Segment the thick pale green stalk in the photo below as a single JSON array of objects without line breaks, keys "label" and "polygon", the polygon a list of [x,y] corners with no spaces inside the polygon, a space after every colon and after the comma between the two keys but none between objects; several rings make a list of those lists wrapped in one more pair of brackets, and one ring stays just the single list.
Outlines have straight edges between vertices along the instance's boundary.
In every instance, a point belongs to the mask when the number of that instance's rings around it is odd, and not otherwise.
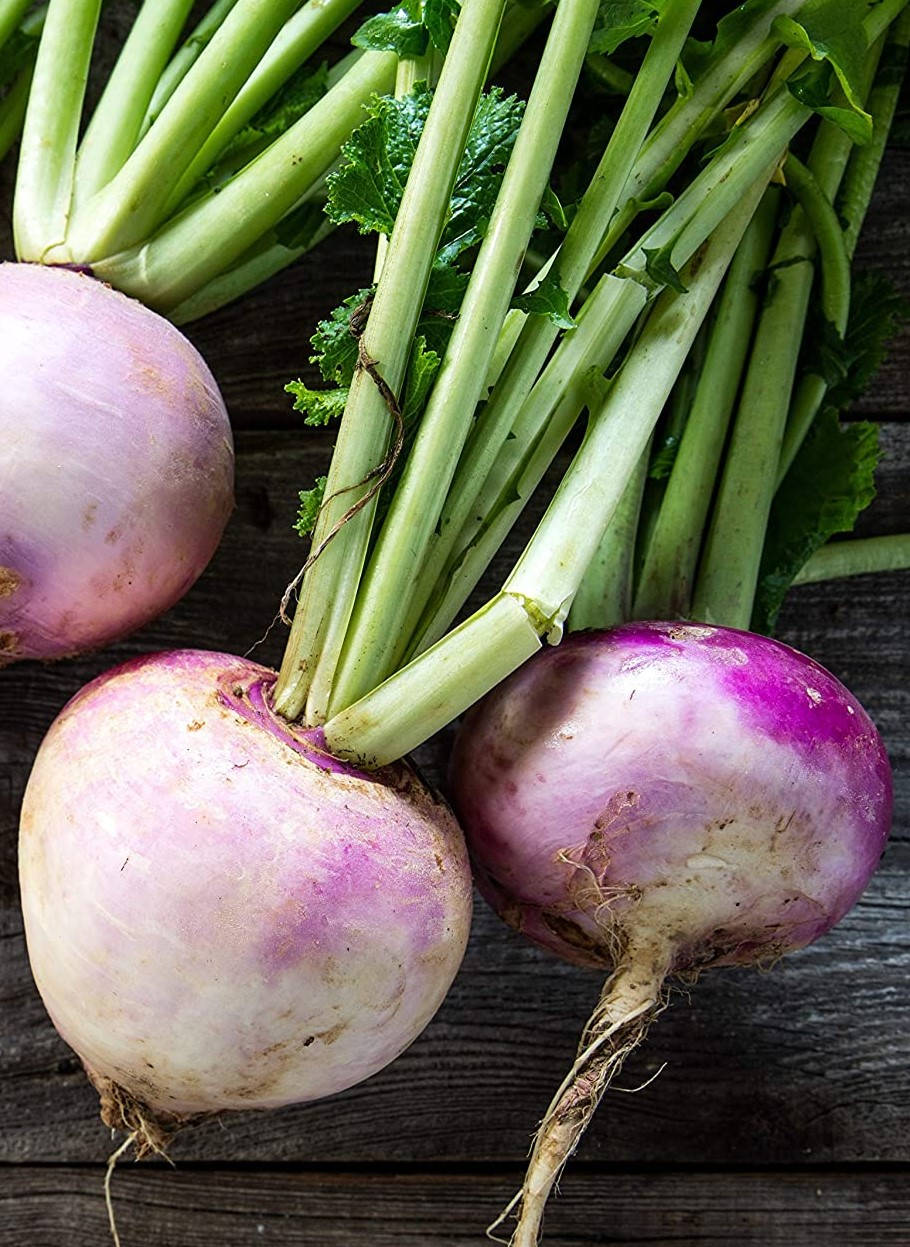
[{"label": "thick pale green stalk", "polygon": [[43,261],[65,242],[71,199],[80,120],[94,37],[100,9],[100,0],[51,0],[39,47],[20,148],[13,212],[14,237],[17,255],[21,260]]},{"label": "thick pale green stalk", "polygon": [[[615,210],[668,83],[698,7],[696,0],[677,0],[666,9],[603,156],[556,257],[552,270],[571,300],[577,295],[607,223]],[[478,495],[508,437],[516,416],[530,391],[558,335],[558,328],[543,316],[529,317],[490,399],[479,417],[440,518],[439,533],[421,578],[427,593],[449,558],[463,526],[475,511]]]},{"label": "thick pale green stalk", "polygon": [[297,0],[239,0],[117,175],[98,193],[83,203],[71,222],[68,242],[81,263],[89,263],[120,252],[145,240],[164,218],[172,191],[288,17],[297,6]]},{"label": "thick pale green stalk", "polygon": [[[543,519],[500,594],[453,633],[324,726],[326,741],[333,754],[384,763],[404,754],[459,713],[529,656],[535,634],[556,641],[561,635],[563,621],[587,567],[623,495],[628,479],[641,455],[770,173],[769,167],[761,184],[751,189],[685,273],[690,287],[684,296],[665,292],[659,299],[598,413],[592,417],[587,435]],[[498,637],[489,638],[488,613],[510,598],[527,617],[523,630],[517,626],[501,646]],[[474,646],[475,630],[482,638]]]},{"label": "thick pale green stalk", "polygon": [[389,512],[363,578],[333,686],[329,709],[330,714],[353,702],[388,675],[400,643],[414,583],[414,569],[421,566],[471,424],[514,289],[517,271],[532,233],[595,20],[598,0],[560,0],[486,235],[475,262],[454,330]]},{"label": "thick pale green stalk", "polygon": [[287,21],[184,173],[174,190],[166,208],[168,214],[176,208],[215,161],[231,140],[290,77],[323,43],[334,30],[357,8],[361,0],[307,0],[306,4]]},{"label": "thick pale green stalk", "polygon": [[[474,492],[475,506],[454,543],[449,559],[439,570],[434,549],[420,578],[430,566],[435,574],[422,595],[427,601],[445,599],[447,610],[459,610],[486,564],[472,550],[478,543],[488,559],[495,551],[489,539],[488,516],[501,514],[504,506],[515,521],[527,496],[516,506],[505,498],[514,499],[513,482],[522,475],[529,453],[541,464],[539,449],[543,444],[554,455],[562,441],[548,435],[547,426],[557,401],[573,369],[562,366],[567,356],[576,355],[576,367],[590,367],[595,360],[578,350],[592,325],[601,333],[606,325],[614,353],[631,329],[646,300],[644,288],[633,276],[608,277],[600,281],[585,305],[576,330],[566,336],[515,419],[510,440],[505,443],[480,490]],[[788,93],[780,93],[745,124],[625,257],[618,271],[644,275],[647,251],[670,245],[674,264],[684,263],[748,191],[762,170],[781,157],[788,142],[811,114]],[[429,607],[415,626],[420,646],[450,622]],[[604,371],[613,356],[599,355],[596,363]]]},{"label": "thick pale green stalk", "polygon": [[570,631],[610,628],[631,619],[636,539],[643,493],[648,472],[651,442],[649,442],[635,467],[615,512],[590,562],[573,600],[567,621]]},{"label": "thick pale green stalk", "polygon": [[177,325],[186,324],[219,309],[259,286],[322,242],[334,230],[332,224],[324,215],[320,226],[304,245],[290,246],[278,241],[274,231],[269,231],[258,242],[236,261],[232,267],[210,281],[184,302],[169,311],[168,319]]},{"label": "thick pale green stalk", "polygon": [[[465,0],[413,162],[361,343],[363,353],[376,362],[387,385],[396,395],[400,392],[429,275],[448,210],[454,179],[491,58],[505,0]],[[309,723],[322,721],[353,605],[370,537],[376,498],[343,524],[307,573],[274,697],[276,710],[294,720],[306,706]],[[313,539],[316,549],[351,507],[369,491],[365,481],[386,456],[392,422],[384,399],[370,374],[362,367],[355,372],[328,477],[326,497]]]},{"label": "thick pale green stalk", "polygon": [[851,153],[838,206],[840,216],[845,221],[844,234],[845,247],[849,256],[853,256],[869,204],[900,95],[910,47],[910,7],[901,14],[888,34],[886,52],[888,74],[886,82],[873,86],[866,107],[873,119],[873,132],[871,142]]},{"label": "thick pale green stalk", "polygon": [[198,200],[143,245],[93,264],[95,274],[158,310],[168,313],[226,270],[271,229],[308,193],[334,162],[344,142],[361,119],[363,107],[373,93],[389,91],[395,78],[395,53],[366,53],[335,87],[262,154],[217,192]]},{"label": "thick pale green stalk", "polygon": [[192,0],[145,0],[135,20],[80,145],[76,164],[72,211],[78,212],[79,205],[104,187],[123,166],[135,147],[146,110],[161,74],[176,45],[192,5]]},{"label": "thick pale green stalk", "polygon": [[238,0],[216,0],[172,58],[161,75],[149,104],[140,129],[140,137],[148,130],[189,70],[199,57]]},{"label": "thick pale green stalk", "polygon": [[830,542],[815,552],[794,578],[794,585],[814,583],[862,574],[900,571],[910,569],[910,532],[892,535]]},{"label": "thick pale green stalk", "polygon": [[688,613],[700,547],[715,481],[752,334],[759,299],[754,284],[767,262],[778,208],[778,193],[772,189],[766,195],[747,229],[724,284],[689,415],[660,510],[646,550],[634,604],[634,617],[658,619],[683,617]]}]

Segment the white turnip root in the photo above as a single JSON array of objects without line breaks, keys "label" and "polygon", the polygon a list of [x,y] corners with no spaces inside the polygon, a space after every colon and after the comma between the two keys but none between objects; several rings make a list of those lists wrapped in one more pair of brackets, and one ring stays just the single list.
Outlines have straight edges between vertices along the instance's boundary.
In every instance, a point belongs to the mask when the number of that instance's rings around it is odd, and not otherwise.
[{"label": "white turnip root", "polygon": [[892,798],[890,770],[881,738],[861,706],[834,677],[811,659],[773,640],[740,631],[696,625],[651,623],[576,635],[528,662],[467,716],[453,755],[453,793],[482,892],[506,922],[568,961],[609,970],[610,978],[582,1037],[577,1061],[553,1101],[538,1135],[521,1196],[515,1247],[536,1244],[546,1197],[614,1073],[662,1005],[666,977],[714,966],[767,964],[827,932],[858,899],[880,857],[889,830]]},{"label": "white turnip root", "polygon": [[204,569],[217,545],[233,503],[233,444],[226,410],[214,380],[200,355],[174,326],[139,303],[81,273],[38,265],[2,264],[0,272],[0,665],[19,658],[56,658],[103,645],[153,619],[181,597]]},{"label": "white turnip root", "polygon": [[79,1055],[100,1093],[105,1122],[134,1132],[139,1150],[159,1146],[187,1119],[228,1109],[267,1108],[327,1096],[370,1076],[397,1056],[425,1026],[444,998],[463,956],[471,915],[471,878],[461,833],[452,815],[404,763],[367,775],[323,753],[318,737],[276,717],[267,702],[275,674],[245,659],[197,651],[179,651],[131,661],[96,679],[62,710],[41,747],[26,791],[21,822],[20,871],[28,950],[36,983],[58,1031]]}]

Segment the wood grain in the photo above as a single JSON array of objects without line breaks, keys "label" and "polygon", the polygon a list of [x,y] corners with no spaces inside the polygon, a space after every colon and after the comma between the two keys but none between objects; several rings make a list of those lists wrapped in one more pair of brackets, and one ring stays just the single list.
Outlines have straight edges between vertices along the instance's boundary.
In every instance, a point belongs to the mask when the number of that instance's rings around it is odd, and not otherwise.
[{"label": "wood grain", "polygon": [[[113,1185],[115,1212],[124,1247],[252,1247],[259,1244],[287,1247],[404,1247],[478,1247],[486,1241],[482,1230],[512,1193],[519,1173],[434,1175],[390,1173],[366,1175],[273,1172],[262,1170],[164,1170],[143,1165],[117,1169]],[[906,1181],[902,1174],[875,1171],[773,1172],[758,1174],[677,1174],[651,1171],[586,1173],[577,1170],[564,1178],[559,1195],[551,1202],[546,1225],[548,1247],[663,1245],[675,1247],[740,1247],[749,1243],[761,1247],[844,1247],[907,1247]],[[0,1172],[0,1247],[99,1247],[108,1237],[99,1170],[13,1168]]]}]

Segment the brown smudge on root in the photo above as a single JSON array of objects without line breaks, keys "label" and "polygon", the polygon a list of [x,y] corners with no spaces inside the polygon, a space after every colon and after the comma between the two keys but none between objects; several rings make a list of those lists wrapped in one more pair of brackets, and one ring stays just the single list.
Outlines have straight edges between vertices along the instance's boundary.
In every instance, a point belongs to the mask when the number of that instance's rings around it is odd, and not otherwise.
[{"label": "brown smudge on root", "polygon": [[0,632],[0,666],[4,665],[6,661],[11,660],[19,655],[20,651],[19,640],[19,633],[8,631]]},{"label": "brown smudge on root", "polygon": [[105,1076],[96,1073],[86,1066],[87,1076],[99,1095],[101,1121],[112,1129],[125,1131],[131,1136],[137,1161],[151,1154],[167,1158],[167,1148],[175,1134],[185,1126],[201,1119],[206,1114],[184,1115],[171,1114],[151,1108],[126,1088]]}]

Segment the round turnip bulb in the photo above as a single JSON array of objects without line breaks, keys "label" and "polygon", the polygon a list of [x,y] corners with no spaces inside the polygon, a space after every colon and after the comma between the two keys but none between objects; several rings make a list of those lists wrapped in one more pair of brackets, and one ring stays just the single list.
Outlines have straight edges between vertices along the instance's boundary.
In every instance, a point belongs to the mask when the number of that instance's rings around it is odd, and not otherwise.
[{"label": "round turnip bulb", "polygon": [[176,602],[199,576],[215,550],[233,505],[233,444],[226,410],[215,381],[200,355],[174,326],[136,301],[79,272],[34,264],[0,264],[0,625],[0,664],[21,658],[56,658],[104,645],[149,621]]},{"label": "round turnip bulb", "polygon": [[604,969],[611,974],[581,1038],[578,1057],[544,1116],[520,1196],[513,1247],[532,1247],[538,1240],[546,1198],[616,1071],[664,1004],[666,976],[721,965],[770,964],[784,953],[808,945],[838,922],[861,894],[883,851],[891,820],[891,772],[882,741],[861,705],[834,676],[805,655],[764,636],[699,624],[633,623],[605,633],[581,633],[538,655],[495,690],[464,719],[452,760],[452,790],[482,892],[507,923],[570,962]]},{"label": "round turnip bulb", "polygon": [[275,674],[245,659],[198,651],[177,651],[130,662],[94,680],[61,712],[41,746],[24,798],[20,840],[21,887],[29,956],[38,988],[60,1034],[78,1053],[99,1090],[108,1124],[138,1129],[146,1141],[194,1116],[230,1109],[267,1108],[329,1096],[377,1072],[410,1044],[438,1009],[462,960],[470,923],[471,884],[463,838],[452,814],[404,762],[367,775],[322,752],[318,733],[303,731],[273,714],[268,701]]}]

